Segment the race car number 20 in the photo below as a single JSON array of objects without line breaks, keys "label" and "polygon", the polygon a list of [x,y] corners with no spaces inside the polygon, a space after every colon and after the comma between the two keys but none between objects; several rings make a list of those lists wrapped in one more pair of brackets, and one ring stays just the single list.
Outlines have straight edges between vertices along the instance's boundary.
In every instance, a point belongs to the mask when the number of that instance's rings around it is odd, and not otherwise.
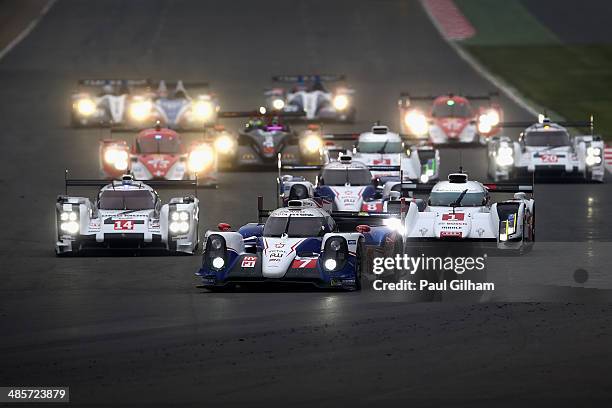
[{"label": "race car number 20", "polygon": [[114,222],[114,230],[133,230],[134,228],[134,222],[131,220],[117,220],[115,221]]}]

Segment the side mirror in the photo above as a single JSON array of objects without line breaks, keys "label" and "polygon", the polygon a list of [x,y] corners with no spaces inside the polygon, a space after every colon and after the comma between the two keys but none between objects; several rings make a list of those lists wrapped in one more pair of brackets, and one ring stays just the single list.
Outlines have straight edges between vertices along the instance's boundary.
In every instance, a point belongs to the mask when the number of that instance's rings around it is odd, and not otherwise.
[{"label": "side mirror", "polygon": [[370,226],[366,225],[359,225],[356,227],[356,231],[363,234],[363,233],[367,233],[371,231],[371,230]]},{"label": "side mirror", "polygon": [[229,231],[231,229],[231,225],[227,223],[219,223],[218,226],[219,231]]}]

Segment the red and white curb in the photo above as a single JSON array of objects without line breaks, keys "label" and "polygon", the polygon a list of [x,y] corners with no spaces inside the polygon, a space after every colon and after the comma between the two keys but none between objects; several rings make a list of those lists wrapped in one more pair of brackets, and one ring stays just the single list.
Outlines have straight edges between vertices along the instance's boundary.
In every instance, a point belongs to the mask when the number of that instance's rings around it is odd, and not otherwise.
[{"label": "red and white curb", "polygon": [[612,172],[612,147],[605,147],[604,150],[604,165],[608,172]]},{"label": "red and white curb", "polygon": [[453,0],[423,0],[422,3],[428,13],[437,23],[445,38],[449,40],[462,40],[467,39],[475,35],[476,31],[472,24],[468,21],[455,4]]}]

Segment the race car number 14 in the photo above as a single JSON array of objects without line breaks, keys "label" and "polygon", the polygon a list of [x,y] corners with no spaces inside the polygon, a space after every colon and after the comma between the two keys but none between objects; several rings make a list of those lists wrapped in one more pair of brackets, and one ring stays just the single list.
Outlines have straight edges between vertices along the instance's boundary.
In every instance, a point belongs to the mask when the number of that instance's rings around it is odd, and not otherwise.
[{"label": "race car number 14", "polygon": [[117,220],[115,221],[114,222],[114,230],[133,230],[134,228],[134,224],[132,220]]}]

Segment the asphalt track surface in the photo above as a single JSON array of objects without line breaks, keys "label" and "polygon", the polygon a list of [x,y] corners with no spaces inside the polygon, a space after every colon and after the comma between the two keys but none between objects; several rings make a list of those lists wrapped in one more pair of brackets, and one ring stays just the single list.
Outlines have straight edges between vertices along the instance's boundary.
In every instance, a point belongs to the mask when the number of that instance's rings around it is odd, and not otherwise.
[{"label": "asphalt track surface", "polygon": [[[537,185],[538,247],[524,259],[504,258],[493,261],[487,279],[497,284],[496,291],[483,297],[417,303],[405,295],[368,291],[348,293],[279,290],[211,294],[195,286],[200,257],[97,257],[62,259],[53,256],[53,206],[56,195],[62,192],[64,167],[80,178],[97,176],[97,144],[101,131],[68,129],[68,97],[77,77],[158,77],[209,80],[221,97],[224,108],[247,109],[257,106],[271,74],[305,72],[346,73],[357,92],[358,123],[351,130],[362,130],[378,119],[397,127],[396,97],[401,89],[417,92],[485,92],[491,89],[442,40],[416,1],[325,1],[275,2],[121,1],[87,2],[60,0],[32,33],[0,63],[0,116],[2,120],[0,183],[2,222],[0,305],[0,385],[71,385],[72,406],[259,406],[282,403],[289,406],[406,406],[515,406],[521,403],[563,406],[597,402],[603,405],[612,395],[609,381],[611,322],[609,263],[612,209],[609,185]],[[219,190],[201,192],[203,223],[208,228],[223,220],[235,226],[254,219],[256,196],[263,194],[271,205],[274,198],[274,172],[244,173],[224,173]],[[476,149],[444,150],[443,173],[456,169],[461,161],[473,178],[485,177],[484,151]],[[508,120],[528,119],[526,113],[502,99]]]}]

